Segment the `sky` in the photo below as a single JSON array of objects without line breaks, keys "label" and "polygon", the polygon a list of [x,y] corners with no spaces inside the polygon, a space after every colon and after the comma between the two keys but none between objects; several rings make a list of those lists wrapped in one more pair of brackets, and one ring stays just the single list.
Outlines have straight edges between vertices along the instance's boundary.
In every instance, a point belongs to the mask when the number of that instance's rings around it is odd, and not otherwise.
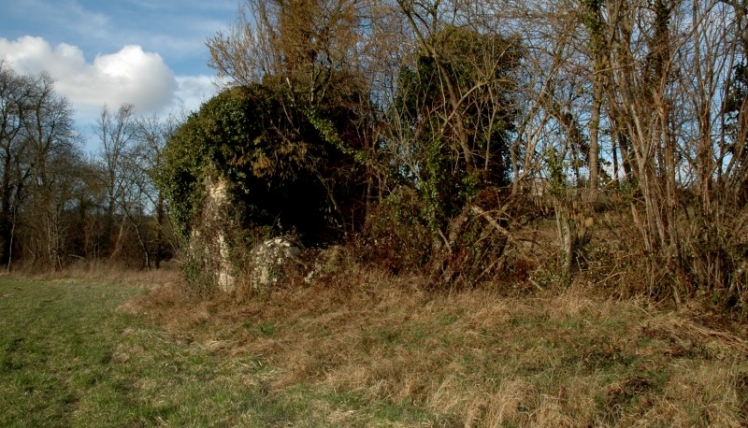
[{"label": "sky", "polygon": [[0,15],[0,60],[19,74],[36,74],[45,70],[55,81],[56,92],[68,98],[75,111],[75,122],[81,134],[89,137],[88,148],[96,142],[90,141],[91,130],[104,105],[114,111],[126,103],[132,103],[137,113],[142,115],[180,113],[194,111],[217,92],[215,73],[207,65],[209,54],[204,42],[218,31],[225,30],[233,23],[239,0],[6,0]]}]

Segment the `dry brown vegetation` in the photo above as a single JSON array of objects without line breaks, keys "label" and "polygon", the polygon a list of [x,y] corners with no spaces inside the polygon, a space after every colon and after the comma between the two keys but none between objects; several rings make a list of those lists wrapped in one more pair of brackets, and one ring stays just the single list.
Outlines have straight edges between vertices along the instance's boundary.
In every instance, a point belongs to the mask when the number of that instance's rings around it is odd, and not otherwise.
[{"label": "dry brown vegetation", "polygon": [[745,327],[701,308],[682,308],[675,312],[643,300],[615,300],[580,284],[563,291],[547,291],[516,297],[489,287],[451,293],[424,291],[427,281],[417,277],[392,277],[372,270],[358,269],[314,285],[287,284],[266,294],[240,299],[224,296],[198,301],[184,295],[182,289],[166,286],[128,303],[125,310],[142,315],[168,331],[176,339],[208,350],[239,366],[248,362],[268,369],[241,381],[259,383],[272,398],[300,388],[351,394],[364,402],[360,407],[315,400],[308,402],[316,419],[338,426],[405,426],[375,418],[365,403],[385,402],[412,405],[435,417],[424,425],[457,426],[736,426],[748,424],[748,332]]},{"label": "dry brown vegetation", "polygon": [[92,282],[117,284],[130,287],[134,286],[150,290],[162,287],[178,286],[184,282],[183,275],[177,259],[167,262],[163,262],[160,269],[134,269],[120,262],[98,261],[79,261],[70,265],[61,271],[52,271],[21,265],[16,267],[10,272],[3,272],[0,276],[28,280],[53,280],[72,279]]}]

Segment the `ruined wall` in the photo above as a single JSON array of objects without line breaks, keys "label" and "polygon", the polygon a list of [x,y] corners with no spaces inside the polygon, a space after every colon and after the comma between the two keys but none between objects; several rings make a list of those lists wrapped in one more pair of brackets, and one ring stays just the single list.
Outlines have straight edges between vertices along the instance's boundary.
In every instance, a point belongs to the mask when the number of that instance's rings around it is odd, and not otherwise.
[{"label": "ruined wall", "polygon": [[228,184],[224,178],[205,180],[206,195],[203,205],[202,214],[198,223],[193,226],[190,238],[190,256],[198,261],[203,275],[202,281],[209,281],[223,292],[233,292],[236,286],[237,272],[231,262],[230,239],[229,223],[227,214],[230,202],[228,192]]}]

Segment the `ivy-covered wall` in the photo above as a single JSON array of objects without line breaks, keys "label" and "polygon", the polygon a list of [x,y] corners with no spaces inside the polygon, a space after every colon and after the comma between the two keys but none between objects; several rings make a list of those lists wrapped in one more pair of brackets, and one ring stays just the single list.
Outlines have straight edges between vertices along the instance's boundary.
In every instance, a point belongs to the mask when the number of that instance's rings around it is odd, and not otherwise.
[{"label": "ivy-covered wall", "polygon": [[[341,227],[363,181],[363,175],[358,175],[355,150],[346,146],[347,142],[342,139],[344,122],[337,123],[322,112],[297,109],[279,92],[262,85],[229,88],[209,101],[178,130],[167,145],[160,183],[170,202],[176,229],[192,252],[195,247],[195,228],[212,229],[215,236],[225,236],[234,259],[253,246],[258,238],[292,232],[304,243],[311,246],[335,242],[342,234]],[[208,185],[220,182],[225,184],[225,212],[207,219]]]}]

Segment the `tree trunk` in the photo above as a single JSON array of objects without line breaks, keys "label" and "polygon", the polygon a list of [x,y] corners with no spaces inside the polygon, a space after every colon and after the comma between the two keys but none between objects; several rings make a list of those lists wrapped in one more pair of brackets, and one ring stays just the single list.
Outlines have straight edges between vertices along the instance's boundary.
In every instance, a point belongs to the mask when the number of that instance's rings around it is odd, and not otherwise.
[{"label": "tree trunk", "polygon": [[155,245],[156,245],[154,258],[155,268],[159,269],[164,256],[164,238],[163,233],[164,211],[164,200],[161,192],[159,192],[156,207],[156,239]]},{"label": "tree trunk", "polygon": [[599,132],[603,90],[602,84],[599,82],[599,78],[595,78],[593,96],[592,115],[590,125],[589,165],[589,181],[588,186],[591,192],[591,197],[595,200],[599,186]]}]

